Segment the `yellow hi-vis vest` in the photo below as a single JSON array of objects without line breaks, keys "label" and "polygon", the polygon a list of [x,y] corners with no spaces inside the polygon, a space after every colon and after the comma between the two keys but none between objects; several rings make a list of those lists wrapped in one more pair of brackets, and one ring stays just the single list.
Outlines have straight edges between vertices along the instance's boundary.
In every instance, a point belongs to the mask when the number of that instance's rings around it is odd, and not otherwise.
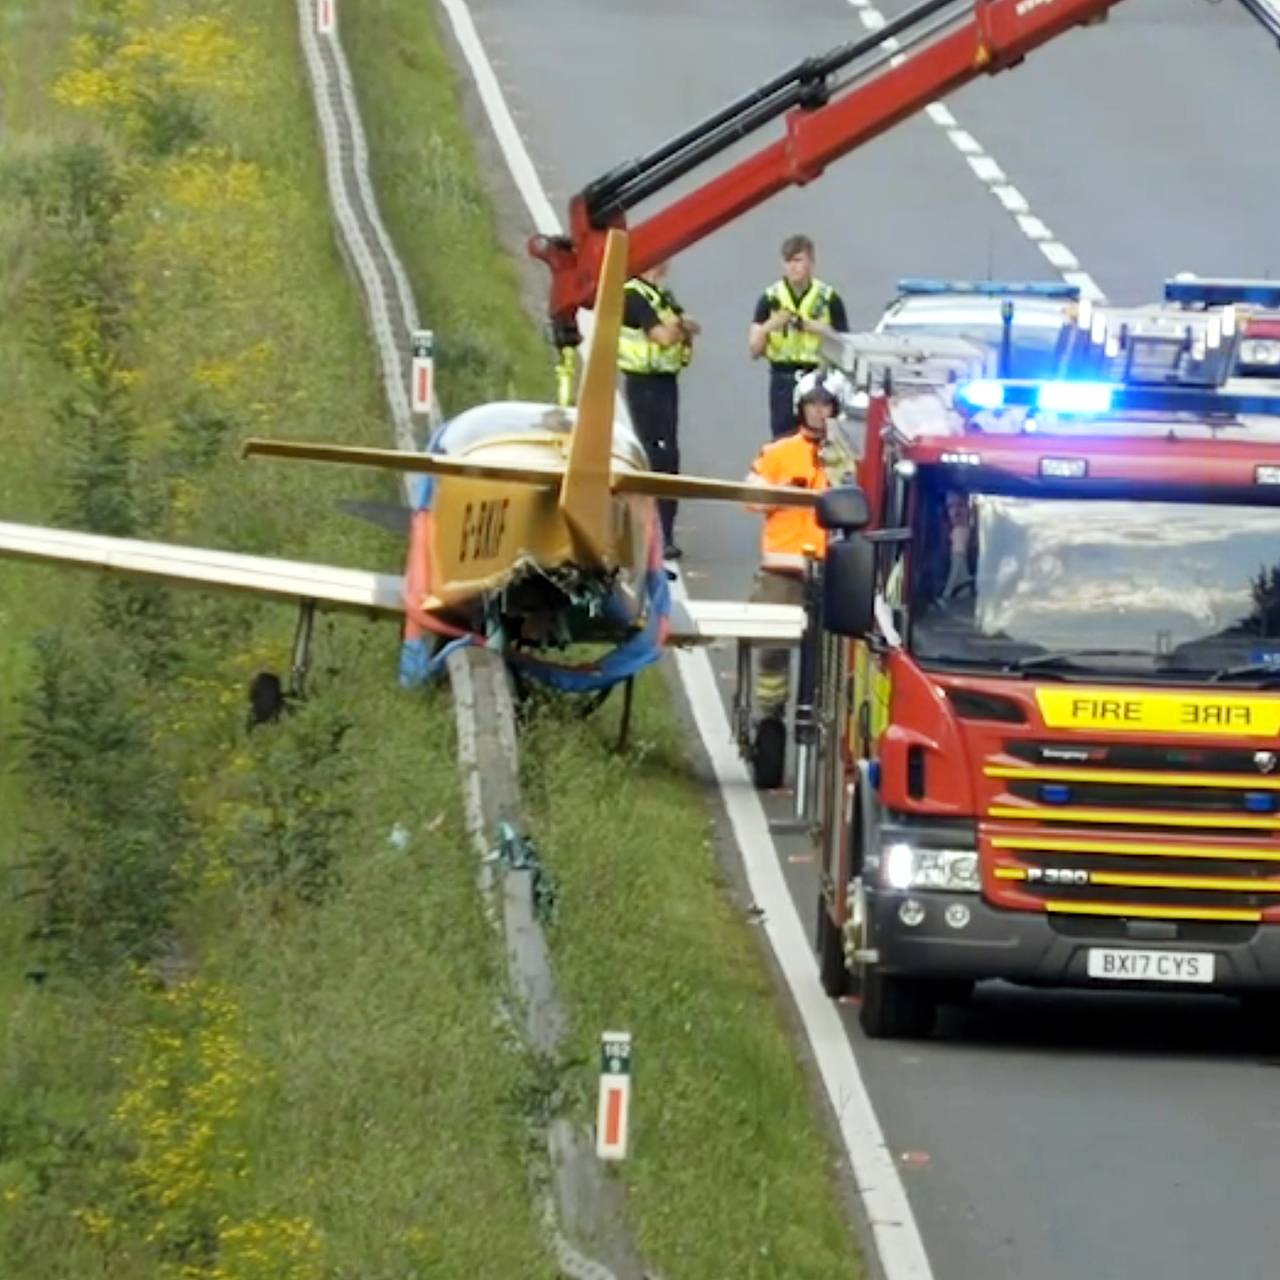
[{"label": "yellow hi-vis vest", "polygon": [[[680,372],[691,360],[691,350],[688,343],[678,342],[665,347],[652,341],[645,330],[625,326],[621,329],[618,350],[618,367],[623,373],[640,374],[672,374]],[[650,305],[661,323],[670,324],[678,317],[669,294],[637,276],[627,281],[624,291],[637,294]]]},{"label": "yellow hi-vis vest", "polygon": [[[773,309],[789,312],[805,319],[830,326],[831,317],[830,306],[835,291],[830,286],[815,278],[811,280],[809,288],[797,304],[786,280],[778,280],[765,293]],[[765,355],[770,363],[816,366],[820,361],[822,336],[797,329],[786,329],[768,334]]]}]

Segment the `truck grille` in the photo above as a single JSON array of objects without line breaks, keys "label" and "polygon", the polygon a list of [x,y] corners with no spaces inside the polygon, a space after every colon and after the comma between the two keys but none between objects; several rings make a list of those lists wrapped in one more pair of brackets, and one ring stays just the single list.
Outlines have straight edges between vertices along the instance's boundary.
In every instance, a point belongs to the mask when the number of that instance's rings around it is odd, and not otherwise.
[{"label": "truck grille", "polygon": [[985,832],[996,895],[1059,914],[1256,922],[1268,908],[1280,907],[1280,777],[1272,776],[1277,760],[1270,753],[1215,749],[1178,751],[1154,746],[1031,742],[1007,742],[1004,756],[989,762],[984,771],[996,786],[986,816],[997,823]]}]

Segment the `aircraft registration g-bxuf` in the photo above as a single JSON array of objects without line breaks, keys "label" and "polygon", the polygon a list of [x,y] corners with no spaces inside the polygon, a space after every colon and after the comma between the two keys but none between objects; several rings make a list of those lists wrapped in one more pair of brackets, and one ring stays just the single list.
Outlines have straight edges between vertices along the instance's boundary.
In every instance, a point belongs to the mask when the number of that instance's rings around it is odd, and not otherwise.
[{"label": "aircraft registration g-bxuf", "polygon": [[[664,643],[694,643],[721,638],[797,641],[805,624],[802,609],[728,602],[683,602],[674,610],[662,561],[656,498],[706,499],[763,505],[815,506],[817,492],[651,472],[641,443],[615,415],[617,349],[627,268],[627,236],[619,230],[609,237],[597,298],[595,331],[575,411],[539,404],[507,402],[476,406],[443,425],[423,453],[255,439],[244,444],[245,455],[371,467],[424,476],[411,520],[408,559],[403,577],[224,552],[0,523],[0,556],[56,562],[294,601],[303,606],[293,664],[296,679],[305,667],[315,609],[334,609],[398,618],[405,624],[401,679],[412,684],[438,667],[439,649],[451,641],[496,644],[531,673],[572,692],[607,689],[656,659]],[[537,651],[576,642],[615,642],[612,652],[587,666],[568,667],[547,662]]]}]

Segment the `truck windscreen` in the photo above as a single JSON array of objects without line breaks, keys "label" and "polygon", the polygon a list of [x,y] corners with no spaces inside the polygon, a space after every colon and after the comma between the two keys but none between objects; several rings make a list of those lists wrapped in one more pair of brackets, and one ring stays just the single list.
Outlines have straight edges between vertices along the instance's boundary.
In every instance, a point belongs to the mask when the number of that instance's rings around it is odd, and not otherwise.
[{"label": "truck windscreen", "polygon": [[1280,671],[1280,507],[1018,495],[974,490],[939,479],[920,484],[909,564],[910,648],[920,659],[998,667],[1035,666],[1049,654],[1065,669],[1223,675],[1254,668]]}]

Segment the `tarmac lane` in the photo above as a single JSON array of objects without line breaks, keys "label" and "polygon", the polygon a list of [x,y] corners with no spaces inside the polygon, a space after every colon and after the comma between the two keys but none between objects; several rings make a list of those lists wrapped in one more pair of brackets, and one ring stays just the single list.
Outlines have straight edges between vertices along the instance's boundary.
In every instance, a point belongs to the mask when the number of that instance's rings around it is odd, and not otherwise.
[{"label": "tarmac lane", "polygon": [[[1280,118],[1280,48],[1237,0],[1122,0],[1101,25],[1068,33],[1034,54],[1018,69],[978,80],[946,100],[966,129],[1005,167],[1029,202],[1118,304],[1146,302],[1165,277],[1184,270],[1202,275],[1280,277],[1280,165],[1277,161],[1276,123]],[[881,0],[880,10],[890,19],[910,7],[907,0]]]},{"label": "tarmac lane", "polygon": [[[874,323],[900,275],[1058,277],[1036,222],[1117,302],[1154,298],[1164,275],[1184,269],[1244,276],[1280,266],[1280,156],[1273,143],[1280,112],[1280,56],[1241,9],[1197,0],[1125,0],[1106,25],[1069,35],[1013,72],[982,81],[950,99],[954,129],[922,115],[840,162],[809,188],[784,193],[676,258],[670,283],[705,331],[682,385],[682,467],[693,474],[740,475],[766,436],[765,369],[748,361],[744,337],[756,296],[778,274],[777,247],[785,233],[807,231],[818,243],[819,273],[844,292],[855,327]],[[931,1042],[866,1042],[850,1005],[841,1012],[939,1280],[1186,1280],[1224,1273],[1246,1280],[1275,1274],[1280,1235],[1272,1188],[1280,1184],[1279,1064],[1228,1000],[1202,997],[1036,993],[996,987],[945,1013]],[[559,211],[583,184],[678,132],[789,64],[860,34],[864,6],[837,0],[652,0],[474,0],[471,10],[537,168]],[[716,504],[685,505],[677,531],[691,595],[743,596],[757,563],[758,518]],[[801,916],[812,921],[818,881],[803,840],[779,837],[779,856]],[[1019,218],[993,189],[1008,182],[1027,200]],[[1001,174],[984,173],[956,130],[974,139]],[[770,816],[785,817],[787,797],[772,797]]]}]

